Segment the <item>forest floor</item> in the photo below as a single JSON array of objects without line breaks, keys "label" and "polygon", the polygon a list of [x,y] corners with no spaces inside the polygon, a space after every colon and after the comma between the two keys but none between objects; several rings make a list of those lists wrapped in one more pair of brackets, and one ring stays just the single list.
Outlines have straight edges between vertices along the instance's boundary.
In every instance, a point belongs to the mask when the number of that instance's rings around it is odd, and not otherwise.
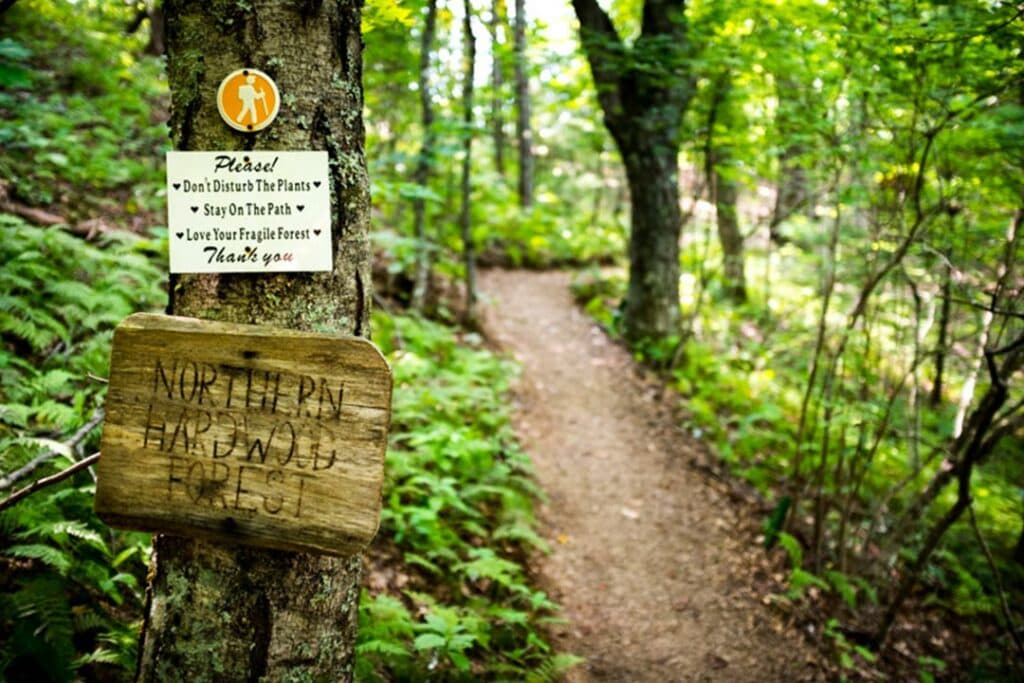
[{"label": "forest floor", "polygon": [[574,305],[569,291],[570,273],[489,270],[481,276],[481,291],[486,301],[485,326],[488,336],[522,364],[523,373],[517,388],[516,433],[534,461],[537,477],[549,499],[540,508],[541,528],[553,551],[534,562],[542,588],[563,605],[566,622],[552,628],[556,647],[587,659],[569,675],[569,681],[724,681],[735,682],[812,681],[824,678],[815,647],[767,599],[771,571],[757,537],[761,520],[750,505],[730,496],[730,485],[691,466],[704,458],[704,446],[679,428],[672,397],[642,372],[625,349],[611,341],[595,323]]}]

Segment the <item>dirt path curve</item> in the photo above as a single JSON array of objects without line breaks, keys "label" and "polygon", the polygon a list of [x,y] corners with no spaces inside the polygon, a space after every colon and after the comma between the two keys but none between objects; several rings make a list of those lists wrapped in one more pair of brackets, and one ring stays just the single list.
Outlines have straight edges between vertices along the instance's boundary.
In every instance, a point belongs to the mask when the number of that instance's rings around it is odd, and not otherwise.
[{"label": "dirt path curve", "polygon": [[676,428],[668,401],[657,400],[658,388],[640,379],[628,354],[612,342],[572,303],[568,290],[570,274],[553,272],[489,271],[483,274],[480,287],[487,302],[485,324],[489,335],[523,364],[516,430],[534,461],[539,481],[551,499],[541,510],[542,529],[554,552],[540,561],[541,583],[564,607],[569,623],[556,630],[556,644],[589,660],[570,675],[570,681],[718,681],[734,683],[815,680],[809,648],[798,635],[785,632],[776,616],[756,599],[749,567],[755,544],[737,506],[689,466],[694,444]]}]

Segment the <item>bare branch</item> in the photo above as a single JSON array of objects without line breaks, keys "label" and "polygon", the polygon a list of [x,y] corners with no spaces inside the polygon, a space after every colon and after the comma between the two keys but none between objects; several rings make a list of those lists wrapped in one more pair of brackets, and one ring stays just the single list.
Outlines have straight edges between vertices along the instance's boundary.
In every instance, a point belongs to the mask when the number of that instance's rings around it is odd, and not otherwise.
[{"label": "bare branch", "polygon": [[64,480],[78,472],[95,464],[100,458],[101,453],[97,452],[53,475],[37,480],[30,485],[19,490],[0,502],[0,512],[12,506],[28,496],[44,488]]},{"label": "bare branch", "polygon": [[995,581],[1001,607],[1006,624],[1006,628],[1012,639],[1022,660],[1024,660],[1024,645],[1015,625],[1009,606],[1001,577],[990,549],[983,537],[978,526],[973,503],[968,508],[970,524],[975,535],[983,551]]},{"label": "bare branch", "polygon": [[[18,469],[0,478],[0,490],[6,489],[30,474],[41,465],[59,456],[61,452],[54,450],[42,454],[34,458]],[[90,420],[71,436],[63,445],[71,449],[75,448],[79,443],[85,439],[92,430],[101,423],[104,417],[104,411],[98,407],[94,412]]]}]

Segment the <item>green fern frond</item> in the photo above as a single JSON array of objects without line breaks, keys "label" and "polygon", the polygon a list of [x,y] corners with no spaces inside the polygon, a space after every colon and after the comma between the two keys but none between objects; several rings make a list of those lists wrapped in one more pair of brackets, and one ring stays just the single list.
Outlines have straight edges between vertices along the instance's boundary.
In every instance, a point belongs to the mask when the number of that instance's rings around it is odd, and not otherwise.
[{"label": "green fern frond", "polygon": [[526,683],[557,683],[573,668],[587,660],[575,655],[564,653],[558,653],[546,659],[533,671],[526,678]]},{"label": "green fern frond", "polygon": [[67,574],[72,565],[72,560],[66,553],[50,546],[39,544],[25,544],[21,545],[12,545],[5,550],[5,554],[15,557],[38,560],[58,571],[62,575]]}]

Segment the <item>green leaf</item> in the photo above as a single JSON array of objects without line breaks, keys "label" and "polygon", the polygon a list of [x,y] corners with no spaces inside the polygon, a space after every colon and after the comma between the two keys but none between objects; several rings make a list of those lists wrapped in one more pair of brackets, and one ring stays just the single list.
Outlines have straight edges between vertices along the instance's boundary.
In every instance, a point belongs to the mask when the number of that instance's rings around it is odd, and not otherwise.
[{"label": "green leaf", "polygon": [[444,637],[435,633],[423,633],[415,638],[413,646],[417,651],[429,649],[440,649],[444,648],[447,642]]}]

